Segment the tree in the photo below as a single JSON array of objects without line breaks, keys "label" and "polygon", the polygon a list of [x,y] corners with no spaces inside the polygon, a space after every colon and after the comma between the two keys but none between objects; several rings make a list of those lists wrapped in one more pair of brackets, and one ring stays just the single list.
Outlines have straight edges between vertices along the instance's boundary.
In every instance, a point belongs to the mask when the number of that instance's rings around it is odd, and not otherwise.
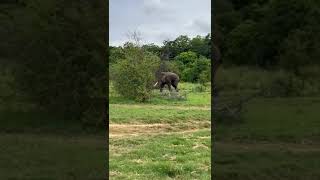
[{"label": "tree", "polygon": [[190,51],[192,51],[198,54],[199,55],[206,56],[204,57],[210,58],[210,49],[211,37],[209,33],[208,35],[204,37],[200,36],[199,35],[191,39],[190,44]]},{"label": "tree", "polygon": [[226,55],[227,62],[232,63],[239,65],[247,64],[255,65],[259,65],[258,59],[259,59],[255,49],[257,43],[256,42],[257,36],[258,36],[256,24],[255,22],[249,20],[242,23],[235,28],[234,28],[232,32],[228,35],[226,43],[228,48]]},{"label": "tree", "polygon": [[112,64],[116,62],[117,60],[125,58],[124,57],[124,51],[122,47],[114,47],[110,46],[109,49],[109,64]]},{"label": "tree", "polygon": [[150,52],[158,56],[162,55],[161,54],[161,47],[158,47],[160,46],[153,44],[155,43],[150,43],[152,44],[146,44],[141,47],[146,51]]},{"label": "tree", "polygon": [[199,80],[200,76],[200,74],[204,71],[210,72],[210,60],[203,56],[198,57],[198,56],[195,52],[189,51],[185,52],[183,52],[178,55],[175,59],[176,63],[180,62],[180,69],[179,69],[182,75],[181,79],[184,81],[191,82],[196,82]]},{"label": "tree", "polygon": [[196,53],[191,51],[186,51],[188,52],[183,52],[179,54],[179,55],[175,57],[175,61],[178,61],[183,63],[183,65],[187,66],[191,66],[196,60],[198,58]]},{"label": "tree", "polygon": [[298,29],[289,34],[287,38],[285,40],[282,45],[282,47],[280,50],[279,63],[281,67],[289,71],[294,73],[296,75],[301,75],[300,73],[304,66],[307,66],[311,64],[319,64],[318,60],[314,57],[319,57],[319,49],[320,45],[319,42],[319,38],[315,37],[313,33],[310,32],[312,31],[307,31]]},{"label": "tree", "polygon": [[167,55],[168,53],[169,55],[169,59],[172,59],[182,52],[186,52],[186,51],[190,50],[190,38],[189,40],[188,36],[182,35],[173,40],[174,41],[165,40],[163,44],[164,44],[163,49]]},{"label": "tree", "polygon": [[[17,29],[16,34],[20,47],[20,53],[14,58],[20,68],[17,74],[18,87],[22,92],[26,93],[31,101],[39,105],[42,109],[54,114],[63,114],[68,120],[73,119],[78,120],[83,118],[85,113],[87,117],[89,107],[91,107],[92,99],[105,97],[106,71],[106,42],[104,38],[106,31],[106,17],[105,12],[106,5],[104,1],[93,1],[57,0],[59,1],[51,0],[46,1],[36,0],[25,1],[26,5],[24,9],[14,14],[14,18]],[[91,119],[94,125],[98,121],[102,124],[102,118],[96,120]]]},{"label": "tree", "polygon": [[129,99],[133,99],[137,101],[142,102],[146,101],[151,98],[151,92],[153,88],[153,85],[155,78],[154,74],[158,66],[159,66],[160,60],[157,56],[149,52],[145,51],[140,47],[131,43],[127,43],[125,47],[125,58],[117,61],[113,67],[114,77],[113,82],[115,89],[120,95]]}]

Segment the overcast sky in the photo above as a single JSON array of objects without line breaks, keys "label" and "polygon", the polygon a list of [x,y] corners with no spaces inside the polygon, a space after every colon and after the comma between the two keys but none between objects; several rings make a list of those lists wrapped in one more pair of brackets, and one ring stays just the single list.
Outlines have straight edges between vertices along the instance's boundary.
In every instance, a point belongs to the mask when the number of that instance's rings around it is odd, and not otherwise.
[{"label": "overcast sky", "polygon": [[163,41],[168,39],[172,40],[181,35],[187,35],[192,38],[196,35],[205,35],[211,31],[211,0],[109,0],[109,33],[110,45],[115,46],[121,45],[128,40],[127,33],[135,31],[140,32],[141,36],[143,39],[143,43],[153,43],[161,45]]}]

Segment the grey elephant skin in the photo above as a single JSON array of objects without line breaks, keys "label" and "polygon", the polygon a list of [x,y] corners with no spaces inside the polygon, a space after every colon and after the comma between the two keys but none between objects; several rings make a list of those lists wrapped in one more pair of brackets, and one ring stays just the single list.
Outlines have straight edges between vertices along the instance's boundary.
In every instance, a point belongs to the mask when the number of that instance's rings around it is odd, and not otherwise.
[{"label": "grey elephant skin", "polygon": [[158,85],[160,87],[160,91],[161,93],[163,89],[166,84],[168,85],[169,91],[171,91],[171,86],[173,86],[178,93],[179,89],[178,91],[179,76],[177,74],[170,72],[161,72],[157,82],[154,85],[155,88]]}]

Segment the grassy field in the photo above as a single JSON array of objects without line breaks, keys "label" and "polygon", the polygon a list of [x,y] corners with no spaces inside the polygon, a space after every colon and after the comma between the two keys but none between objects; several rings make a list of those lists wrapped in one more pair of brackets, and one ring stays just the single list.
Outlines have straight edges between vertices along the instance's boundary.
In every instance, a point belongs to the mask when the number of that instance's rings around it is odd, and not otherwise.
[{"label": "grassy field", "polygon": [[238,180],[243,179],[249,180],[260,179],[264,180],[273,179],[285,180],[288,179],[303,179],[314,180],[319,179],[320,175],[319,171],[320,165],[320,123],[319,119],[320,97],[302,97],[300,98],[261,98],[251,101],[245,106],[244,119],[242,123],[229,125],[225,124],[217,124],[216,129],[214,156],[214,178],[219,180],[228,179]]},{"label": "grassy field", "polygon": [[298,180],[303,179],[314,180],[318,180],[320,176],[320,123],[319,119],[320,99],[317,95],[319,84],[317,80],[318,76],[308,80],[310,88],[304,89],[298,88],[293,90],[296,92],[301,92],[301,97],[290,96],[285,98],[281,92],[287,89],[285,85],[289,78],[284,71],[267,71],[259,69],[255,67],[229,67],[220,69],[217,81],[220,90],[218,103],[223,103],[230,99],[237,99],[247,97],[258,91],[270,88],[267,93],[275,95],[268,98],[264,97],[260,97],[250,100],[244,107],[242,122],[232,123],[230,121],[216,120],[220,123],[215,124],[214,152],[213,154],[214,160],[213,165],[214,179],[223,180],[257,180],[267,180],[271,179],[276,180]]},{"label": "grassy field", "polygon": [[16,134],[0,133],[0,140],[1,144],[0,153],[0,166],[1,168],[0,179],[81,179],[105,179],[106,170],[105,170],[107,161],[106,158],[106,146],[104,136],[77,135],[71,136],[52,134],[34,134],[20,133]]},{"label": "grassy field", "polygon": [[2,111],[0,114],[0,142],[1,146],[0,151],[0,179],[91,179],[105,179],[106,171],[106,165],[107,161],[106,156],[107,147],[104,132],[93,133],[85,132],[81,129],[80,123],[60,121],[58,118],[37,112],[8,112]]},{"label": "grassy field", "polygon": [[159,90],[153,90],[153,97],[148,103],[138,103],[119,97],[113,90],[111,84],[109,97],[110,137],[110,141],[109,145],[110,151],[110,158],[109,162],[110,170],[110,179],[210,179],[211,167],[211,159],[210,114],[210,87],[203,92],[199,92],[196,84],[181,83],[179,95],[184,97],[181,99],[172,99],[167,91],[160,95]]}]

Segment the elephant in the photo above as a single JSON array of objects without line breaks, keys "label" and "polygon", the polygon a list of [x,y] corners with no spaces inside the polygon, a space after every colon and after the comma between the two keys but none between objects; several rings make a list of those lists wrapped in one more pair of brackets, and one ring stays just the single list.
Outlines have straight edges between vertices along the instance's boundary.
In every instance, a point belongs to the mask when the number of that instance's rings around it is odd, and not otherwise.
[{"label": "elephant", "polygon": [[161,93],[163,89],[166,84],[168,85],[168,88],[170,92],[171,90],[171,85],[172,85],[178,93],[179,89],[178,91],[179,76],[177,74],[170,72],[161,72],[157,82],[154,85],[155,88],[159,83],[160,91]]}]

